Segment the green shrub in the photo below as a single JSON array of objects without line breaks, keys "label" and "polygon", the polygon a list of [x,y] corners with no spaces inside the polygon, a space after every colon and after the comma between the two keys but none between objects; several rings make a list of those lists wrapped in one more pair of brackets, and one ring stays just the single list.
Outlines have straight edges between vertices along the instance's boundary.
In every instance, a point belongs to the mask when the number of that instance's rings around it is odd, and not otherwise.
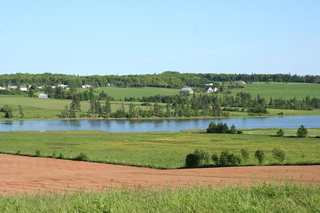
[{"label": "green shrub", "polygon": [[38,158],[40,156],[40,152],[41,151],[37,150],[36,149],[35,154]]},{"label": "green shrub", "polygon": [[89,159],[88,155],[85,153],[81,152],[75,159],[75,160],[84,161],[88,161]]},{"label": "green shrub", "polygon": [[261,165],[265,157],[263,150],[259,149],[255,152],[255,157],[258,161],[260,165]]},{"label": "green shrub", "polygon": [[237,130],[237,134],[243,134],[243,131],[241,130]]},{"label": "green shrub", "polygon": [[278,132],[277,130],[277,136],[280,137],[284,136],[284,132],[281,127]]},{"label": "green shrub", "polygon": [[60,159],[64,159],[64,156],[61,152],[58,157]]},{"label": "green shrub", "polygon": [[186,157],[185,163],[185,167],[191,168],[192,167],[196,167],[200,166],[200,160],[199,156],[198,156],[194,154],[188,154]]},{"label": "green shrub", "polygon": [[53,152],[52,155],[52,157],[56,157],[56,152]]},{"label": "green shrub", "polygon": [[19,150],[15,153],[18,155],[20,155],[21,151]]},{"label": "green shrub", "polygon": [[283,149],[281,145],[280,145],[276,147],[272,150],[273,159],[274,158],[280,162],[280,163],[284,162],[284,161],[286,158],[286,153],[287,151]]},{"label": "green shrub", "polygon": [[297,137],[306,137],[308,133],[307,129],[303,127],[305,126],[302,125],[301,126],[297,131]]},{"label": "green shrub", "polygon": [[213,154],[211,157],[211,158],[216,165],[220,164],[219,163],[219,158],[217,154]]},{"label": "green shrub", "polygon": [[245,149],[241,149],[241,153],[243,158],[245,162],[245,165],[249,157],[249,153],[247,148],[243,148]]}]

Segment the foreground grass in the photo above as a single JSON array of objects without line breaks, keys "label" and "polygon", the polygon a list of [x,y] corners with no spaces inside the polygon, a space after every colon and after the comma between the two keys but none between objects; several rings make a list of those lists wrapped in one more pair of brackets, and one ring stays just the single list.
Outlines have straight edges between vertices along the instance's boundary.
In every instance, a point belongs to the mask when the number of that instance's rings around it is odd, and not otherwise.
[{"label": "foreground grass", "polygon": [[201,184],[193,187],[172,189],[169,185],[165,188],[160,189],[152,188],[145,188],[137,186],[132,189],[127,189],[124,185],[113,189],[104,189],[97,191],[86,192],[82,190],[71,193],[66,192],[65,194],[51,193],[44,194],[39,192],[31,195],[25,194],[20,196],[16,195],[4,195],[0,196],[0,211],[3,212],[301,212],[320,212],[320,189],[319,185],[313,186],[306,184],[296,184],[287,179],[287,183],[279,183],[273,182],[269,184],[265,183],[258,184],[254,184],[249,187],[239,185],[235,187],[230,185],[226,186],[221,185],[216,187]]},{"label": "foreground grass", "polygon": [[94,131],[45,131],[47,132],[26,131],[0,132],[0,151],[3,153],[17,153],[18,150],[24,155],[35,155],[35,151],[39,150],[42,156],[50,156],[55,152],[57,157],[61,152],[68,159],[73,159],[82,152],[87,153],[90,161],[109,163],[152,167],[153,168],[178,168],[184,166],[186,155],[193,152],[196,148],[203,148],[209,151],[210,155],[214,153],[219,154],[225,150],[229,150],[233,153],[239,155],[241,149],[247,147],[250,154],[247,164],[257,164],[257,160],[254,157],[254,152],[258,149],[262,149],[266,155],[264,163],[272,164],[277,162],[272,156],[272,149],[278,145],[280,145],[288,151],[287,156],[286,163],[298,163],[309,162],[314,163],[319,162],[320,158],[319,148],[320,144],[320,139],[315,137],[316,135],[320,136],[320,128],[308,129],[310,138],[295,138],[296,130],[284,130],[286,137],[279,138],[274,136],[279,129],[266,129],[244,130],[244,134],[208,134],[203,130],[188,130],[177,132],[141,132],[125,133]]}]

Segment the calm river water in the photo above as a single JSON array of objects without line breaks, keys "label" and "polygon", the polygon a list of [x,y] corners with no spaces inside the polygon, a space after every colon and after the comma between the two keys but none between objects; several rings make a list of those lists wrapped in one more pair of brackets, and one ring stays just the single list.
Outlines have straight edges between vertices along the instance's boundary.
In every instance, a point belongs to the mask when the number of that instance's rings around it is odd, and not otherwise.
[{"label": "calm river water", "polygon": [[177,131],[189,129],[206,129],[211,121],[227,123],[229,127],[233,124],[239,129],[264,128],[280,128],[291,129],[298,128],[303,125],[308,128],[320,127],[320,116],[302,116],[300,117],[279,117],[257,118],[241,118],[219,119],[200,119],[178,120],[36,120],[14,121],[0,121],[0,131],[29,131],[33,130],[37,131],[60,130],[96,130],[118,132],[135,132],[158,131]]}]

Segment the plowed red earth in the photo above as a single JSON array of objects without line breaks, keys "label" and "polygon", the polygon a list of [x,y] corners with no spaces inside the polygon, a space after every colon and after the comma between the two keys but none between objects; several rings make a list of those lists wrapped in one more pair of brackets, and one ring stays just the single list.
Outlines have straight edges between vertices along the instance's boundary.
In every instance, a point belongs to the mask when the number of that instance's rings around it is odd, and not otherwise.
[{"label": "plowed red earth", "polygon": [[27,192],[42,191],[55,191],[62,192],[69,187],[69,191],[73,191],[79,188],[84,188],[85,190],[96,189],[103,187],[114,187],[118,185],[125,184],[129,187],[140,185],[144,187],[154,186],[157,187],[164,187],[168,185],[172,187],[191,185],[201,183],[207,183],[215,186],[219,183],[221,185],[233,183],[236,184],[240,181],[246,185],[250,184],[254,173],[254,180],[258,182],[272,179],[275,175],[277,180],[284,181],[288,178],[298,181],[315,183],[319,182],[320,174],[320,166],[264,166],[242,167],[190,169],[170,170],[158,170],[146,168],[112,165],[108,164],[85,162],[45,158],[19,156],[0,154],[0,193],[5,194],[11,193],[11,194]]}]

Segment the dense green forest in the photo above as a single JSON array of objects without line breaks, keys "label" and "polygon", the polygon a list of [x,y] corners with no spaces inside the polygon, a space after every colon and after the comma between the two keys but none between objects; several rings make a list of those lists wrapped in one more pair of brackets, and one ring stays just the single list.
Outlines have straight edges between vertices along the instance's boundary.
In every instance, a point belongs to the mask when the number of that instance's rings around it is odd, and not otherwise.
[{"label": "dense green forest", "polygon": [[237,81],[241,80],[247,82],[295,82],[318,83],[320,82],[320,76],[307,75],[303,76],[287,74],[256,74],[252,73],[251,75],[247,74],[209,74],[181,73],[173,71],[167,71],[160,74],[130,75],[125,75],[121,76],[115,75],[110,75],[100,76],[98,75],[86,76],[56,74],[47,73],[41,74],[27,74],[29,73],[6,74],[0,75],[0,86],[17,85],[17,86],[24,85],[35,85],[35,86],[64,84],[69,86],[71,88],[75,88],[80,87],[85,84],[89,84],[96,87],[100,87],[107,86],[107,84],[113,84],[119,87],[158,87],[177,88],[181,88],[186,86],[191,87],[203,87],[204,84],[214,82],[224,82]]}]

